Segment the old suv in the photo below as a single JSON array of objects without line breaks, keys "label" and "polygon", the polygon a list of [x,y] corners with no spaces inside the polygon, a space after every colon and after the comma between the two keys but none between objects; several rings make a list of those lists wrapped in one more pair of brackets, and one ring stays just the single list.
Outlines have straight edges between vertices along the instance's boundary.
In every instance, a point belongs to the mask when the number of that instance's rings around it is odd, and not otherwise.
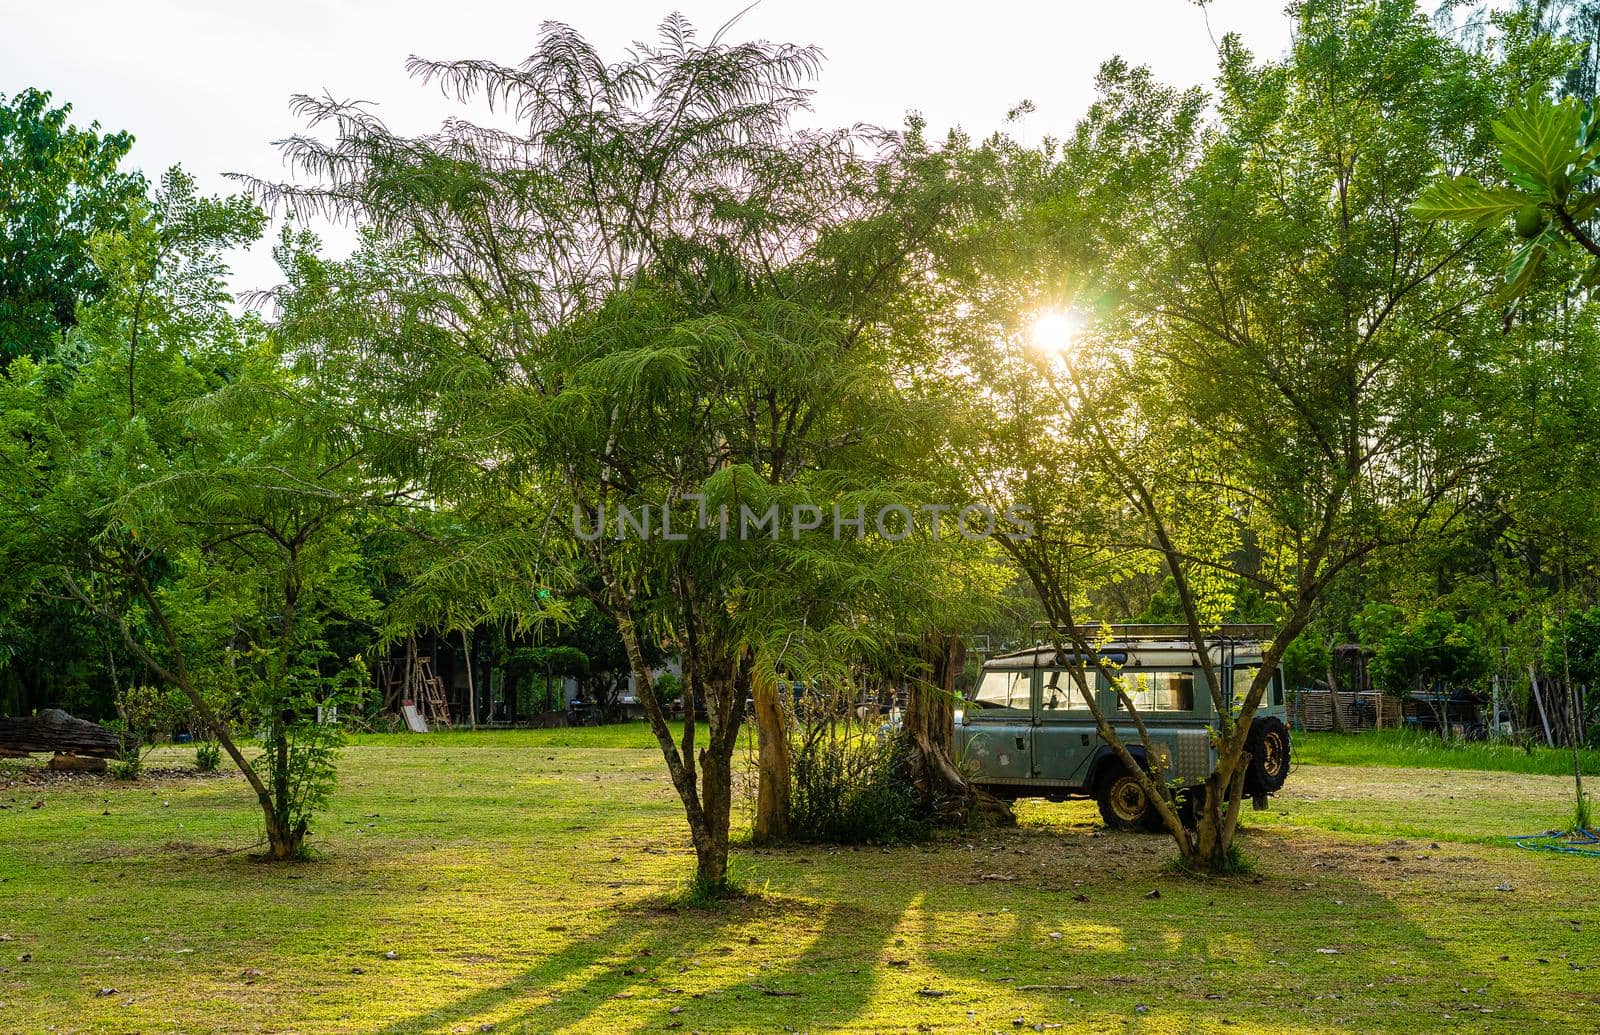
[{"label": "old suv", "polygon": [[[1041,797],[1056,800],[1093,796],[1107,825],[1130,828],[1155,828],[1160,820],[1139,783],[1100,735],[1071,671],[1087,659],[1058,653],[1053,646],[1038,646],[993,657],[984,663],[981,679],[955,718],[956,748],[976,783],[1002,798]],[[1182,626],[1115,626],[1109,641],[1096,644],[1103,658],[1119,670],[1159,757],[1150,760],[1128,713],[1105,678],[1089,665],[1086,675],[1099,706],[1133,756],[1159,779],[1193,788],[1204,782],[1217,760],[1210,733],[1216,718],[1197,651],[1208,650],[1227,700],[1243,694],[1259,668],[1262,642],[1273,634],[1269,626],[1226,626],[1198,648]],[[1260,809],[1283,784],[1289,771],[1290,747],[1280,672],[1255,715],[1246,746],[1251,756],[1244,791]]]}]

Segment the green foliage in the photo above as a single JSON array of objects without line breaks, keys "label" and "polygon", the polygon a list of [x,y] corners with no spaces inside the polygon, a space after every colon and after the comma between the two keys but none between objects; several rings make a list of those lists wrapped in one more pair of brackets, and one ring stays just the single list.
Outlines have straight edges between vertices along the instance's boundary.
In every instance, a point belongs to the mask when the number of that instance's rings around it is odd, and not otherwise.
[{"label": "green foliage", "polygon": [[178,726],[190,722],[194,712],[190,704],[176,688],[141,685],[128,688],[119,695],[119,717],[104,724],[122,737],[122,743],[116,757],[108,767],[115,779],[136,780],[141,774],[145,757],[163,738],[170,739]]},{"label": "green foliage", "polygon": [[[259,236],[265,216],[245,198],[201,198],[187,174],[172,169],[148,205],[132,205],[125,229],[96,236],[91,245],[107,288],[102,298],[81,308],[69,348],[41,360],[19,359],[0,378],[0,515],[6,554],[33,577],[34,591],[68,595],[116,636],[148,674],[189,703],[190,719],[238,759],[229,727],[231,718],[264,728],[266,748],[246,775],[262,806],[275,856],[298,853],[310,814],[325,803],[332,785],[339,730],[308,727],[316,705],[341,702],[366,676],[363,666],[330,656],[327,643],[350,623],[365,624],[369,643],[377,615],[358,547],[356,513],[391,500],[352,459],[360,448],[318,419],[318,390],[293,378],[258,318],[230,315],[222,252]],[[125,702],[133,732],[146,732],[139,690]]]},{"label": "green foliage", "polygon": [[1206,880],[1221,877],[1254,877],[1258,872],[1255,860],[1247,854],[1239,840],[1231,840],[1221,858],[1212,864],[1202,867],[1192,860],[1179,856],[1169,861],[1164,868],[1166,872],[1181,876]]},{"label": "green foliage", "polygon": [[654,691],[658,699],[665,704],[671,704],[677,702],[683,695],[683,683],[679,676],[671,672],[662,672],[655,678]]},{"label": "green foliage", "polygon": [[108,760],[107,767],[108,774],[114,779],[124,781],[137,781],[143,769],[143,753],[137,750],[120,752],[115,758]]},{"label": "green foliage", "polygon": [[909,748],[901,738],[877,739],[870,734],[856,735],[824,725],[808,730],[794,749],[788,821],[789,835],[796,840],[843,844],[873,844],[923,840],[931,834],[930,810],[912,785]]},{"label": "green foliage", "polygon": [[1325,679],[1331,663],[1331,653],[1328,646],[1319,636],[1308,632],[1296,637],[1285,649],[1281,664],[1286,683],[1292,687],[1309,687]]},{"label": "green foliage", "polygon": [[97,123],[83,130],[68,123],[72,106],[50,107],[51,94],[30,87],[8,99],[0,94],[0,195],[6,210],[0,222],[0,368],[17,356],[44,357],[59,347],[64,332],[76,323],[78,305],[98,299],[107,289],[106,272],[91,257],[90,241],[98,235],[126,230],[132,210],[144,200],[145,184],[139,174],[118,169],[133,141],[128,133],[101,134]]},{"label": "green foliage", "polygon": [[1472,625],[1460,622],[1446,612],[1432,610],[1408,617],[1399,625],[1388,630],[1376,644],[1371,667],[1374,684],[1387,695],[1405,697],[1416,691],[1472,688],[1484,678],[1488,669],[1488,657],[1479,631]]},{"label": "green foliage", "polygon": [[[1413,206],[1413,213],[1421,219],[1461,221],[1480,229],[1504,225],[1507,218],[1522,211],[1529,202],[1526,194],[1506,188],[1487,188],[1468,177],[1458,177],[1441,181],[1428,188]],[[1519,219],[1518,231],[1523,229]]]},{"label": "green foliage", "polygon": [[195,765],[197,770],[208,773],[216,771],[220,765],[222,752],[220,746],[213,741],[204,740],[196,742],[195,753]]},{"label": "green foliage", "polygon": [[1515,233],[1524,240],[1510,258],[1497,299],[1510,302],[1528,294],[1547,255],[1568,256],[1575,245],[1591,254],[1590,268],[1576,281],[1581,289],[1600,283],[1600,245],[1585,227],[1600,208],[1600,190],[1593,186],[1600,169],[1600,114],[1593,105],[1572,97],[1552,99],[1533,91],[1492,124],[1499,160],[1509,186],[1487,186],[1471,176],[1438,180],[1418,198],[1411,211],[1418,219],[1461,222],[1478,229],[1493,228],[1513,216]]},{"label": "green foliage", "polygon": [[1570,674],[1571,684],[1582,686],[1600,685],[1600,605],[1588,609],[1571,611],[1560,617],[1546,619],[1544,635],[1543,670],[1555,678],[1566,680]]},{"label": "green foliage", "polygon": [[[744,900],[757,899],[761,896],[749,888],[745,881],[736,876],[730,876],[719,882],[707,880],[701,873],[697,872],[683,879],[674,889],[665,896],[664,905],[669,910],[717,913],[728,911],[734,904]],[[730,872],[737,872],[737,867],[731,867]]]},{"label": "green foliage", "polygon": [[1569,833],[1586,833],[1595,829],[1595,822],[1592,802],[1588,794],[1578,796],[1572,814],[1565,829]]},{"label": "green foliage", "polygon": [[335,723],[318,723],[312,719],[279,715],[269,719],[262,735],[264,750],[251,761],[252,766],[272,790],[274,811],[283,829],[290,832],[293,840],[293,855],[299,855],[313,814],[326,808],[336,784],[339,754],[344,742],[343,728]]}]

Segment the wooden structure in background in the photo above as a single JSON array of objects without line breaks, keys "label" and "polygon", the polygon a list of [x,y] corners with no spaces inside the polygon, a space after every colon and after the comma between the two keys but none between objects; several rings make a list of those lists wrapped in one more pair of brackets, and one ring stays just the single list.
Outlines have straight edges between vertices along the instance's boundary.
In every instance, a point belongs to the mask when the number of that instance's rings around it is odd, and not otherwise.
[{"label": "wooden structure in background", "polygon": [[[1290,692],[1288,701],[1291,724],[1293,729],[1313,731],[1357,730],[1396,728],[1403,724],[1405,716],[1402,702],[1376,691],[1330,693],[1326,688],[1309,689],[1301,688]],[[1342,719],[1342,724],[1336,724],[1333,709],[1336,705],[1339,709],[1338,719]]]},{"label": "wooden structure in background", "polygon": [[416,636],[408,638],[405,652],[402,658],[391,657],[382,663],[380,673],[383,680],[385,694],[384,707],[386,711],[401,713],[404,705],[411,704],[429,727],[453,725],[443,680],[434,672],[431,656],[418,654]]}]

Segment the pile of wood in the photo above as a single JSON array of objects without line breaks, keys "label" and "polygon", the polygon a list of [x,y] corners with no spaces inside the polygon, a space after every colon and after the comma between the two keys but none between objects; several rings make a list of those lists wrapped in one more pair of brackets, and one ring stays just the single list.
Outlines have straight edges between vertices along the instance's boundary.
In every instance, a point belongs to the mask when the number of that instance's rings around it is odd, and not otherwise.
[{"label": "pile of wood", "polygon": [[0,757],[21,757],[34,753],[50,752],[54,754],[51,764],[52,768],[101,770],[105,768],[105,759],[115,757],[121,748],[121,741],[118,735],[97,724],[76,718],[59,709],[44,709],[36,715],[16,718],[0,717]]}]

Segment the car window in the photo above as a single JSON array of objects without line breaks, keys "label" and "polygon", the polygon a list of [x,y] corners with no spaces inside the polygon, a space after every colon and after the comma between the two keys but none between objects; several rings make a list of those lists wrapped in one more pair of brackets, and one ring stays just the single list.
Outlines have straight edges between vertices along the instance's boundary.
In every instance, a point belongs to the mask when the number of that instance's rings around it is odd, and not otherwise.
[{"label": "car window", "polygon": [[[1042,710],[1049,711],[1078,710],[1087,712],[1088,708],[1078,684],[1077,678],[1073,672],[1065,670],[1048,670],[1043,673],[1042,702]],[[1096,678],[1094,673],[1086,673],[1085,677],[1090,694],[1095,692]]]},{"label": "car window", "polygon": [[[1194,711],[1194,675],[1188,672],[1126,671],[1122,673],[1124,691],[1138,712]],[[1128,708],[1119,696],[1118,711],[1127,714]]]},{"label": "car window", "polygon": [[1235,707],[1241,703],[1252,685],[1259,671],[1259,667],[1254,665],[1236,665],[1233,670],[1233,693]]},{"label": "car window", "polygon": [[974,703],[981,708],[1005,708],[1028,711],[1031,706],[1031,671],[991,671],[985,672],[974,696]]},{"label": "car window", "polygon": [[[1242,701],[1259,672],[1259,666],[1252,665],[1248,666],[1234,666],[1234,695],[1236,704]],[[1272,706],[1283,705],[1283,690],[1282,675],[1281,670],[1274,673],[1271,683],[1269,700]]]}]

